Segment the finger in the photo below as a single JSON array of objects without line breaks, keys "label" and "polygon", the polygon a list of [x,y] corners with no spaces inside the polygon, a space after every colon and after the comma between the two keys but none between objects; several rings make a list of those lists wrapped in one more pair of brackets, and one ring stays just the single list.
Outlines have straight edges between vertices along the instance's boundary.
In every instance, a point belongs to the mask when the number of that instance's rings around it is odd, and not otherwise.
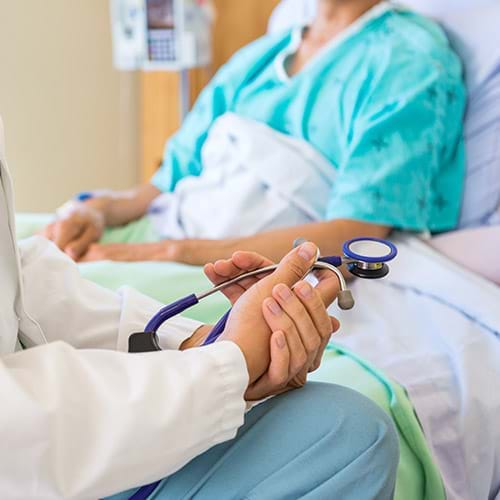
[{"label": "finger", "polygon": [[[315,371],[320,367],[322,360],[324,352],[329,342],[330,343],[331,335],[323,340],[322,344],[312,365],[309,370],[311,372]],[[339,321],[335,317],[330,317],[331,322],[332,334],[336,333],[340,327]]]},{"label": "finger", "polygon": [[324,353],[325,350],[329,342],[329,338],[325,338],[327,339],[323,339],[320,348],[319,348],[315,358],[311,364],[308,371],[312,372],[318,369],[321,364]]},{"label": "finger", "polygon": [[271,260],[255,252],[243,251],[236,251],[232,256],[232,260],[235,266],[242,270],[246,271],[268,266],[274,264]]},{"label": "finger", "polygon": [[301,281],[294,287],[294,294],[303,305],[307,311],[317,331],[322,339],[330,337],[332,332],[332,324],[319,291],[311,286],[307,281]]},{"label": "finger", "polygon": [[277,268],[273,273],[259,281],[256,285],[261,296],[264,297],[271,295],[272,289],[275,285],[282,283],[291,287],[298,281],[304,278],[310,269],[316,258],[318,249],[313,243],[307,242],[292,250],[286,255],[279,264]]},{"label": "finger", "polygon": [[290,352],[284,332],[280,331],[272,333],[270,347],[271,361],[268,372],[268,378],[271,384],[275,388],[282,388],[288,381],[288,377],[290,365]]},{"label": "finger", "polygon": [[270,339],[270,350],[271,360],[268,371],[254,384],[248,390],[245,396],[246,400],[257,400],[272,395],[280,394],[286,390],[286,386],[289,379],[289,375],[290,352],[286,340],[285,335],[281,330],[273,333]]},{"label": "finger", "polygon": [[98,244],[91,244],[88,249],[87,252],[80,257],[79,262],[90,262],[95,261],[104,260],[104,254],[102,250],[102,245]]},{"label": "finger", "polygon": [[[271,261],[253,252],[236,252],[231,259],[221,260],[205,265],[204,270],[206,275],[213,284],[217,285],[251,270],[264,266],[270,265]],[[241,280],[234,284],[225,288],[222,291],[227,298],[233,303],[247,290],[263,277],[267,274],[263,274],[241,279]]]},{"label": "finger", "polygon": [[291,378],[308,365],[308,356],[299,334],[293,321],[283,310],[274,298],[269,297],[263,301],[262,309],[264,317],[271,331],[283,331],[285,335],[290,352],[289,377]]},{"label": "finger", "polygon": [[79,236],[83,229],[82,225],[72,222],[68,220],[60,220],[55,223],[53,230],[53,241],[60,249],[64,249],[71,241]]},{"label": "finger", "polygon": [[97,236],[94,226],[88,225],[84,231],[74,240],[64,247],[64,252],[68,255],[74,260],[78,260],[80,257],[86,253],[92,243],[96,240]]},{"label": "finger", "polygon": [[[312,365],[322,341],[321,335],[309,314],[308,310],[298,297],[290,288],[283,284],[279,284],[273,288],[273,296],[280,305],[284,311],[294,323],[303,345],[307,353],[308,359],[308,363]],[[318,299],[324,309],[321,299]],[[309,296],[307,300],[312,300]],[[312,295],[311,291],[308,295]]]},{"label": "finger", "polygon": [[336,333],[337,333],[340,328],[341,325],[339,320],[336,317],[330,316],[331,323],[332,329],[332,335]]},{"label": "finger", "polygon": [[215,285],[219,284],[221,282],[221,278],[216,272],[213,263],[208,263],[204,265],[204,272],[208,279]]},{"label": "finger", "polygon": [[[231,303],[235,303],[238,298],[247,290],[237,283],[236,284],[223,288],[221,291]],[[209,263],[204,266],[204,270],[205,274],[210,281],[215,285],[222,283],[228,279],[222,277],[215,271],[215,267],[213,263]]]},{"label": "finger", "polygon": [[[246,271],[241,269],[231,260],[219,260],[214,263],[214,269],[219,277],[219,283],[223,282],[241,275]],[[249,278],[245,278],[238,281],[234,286],[238,286],[241,291],[245,291],[258,280],[254,277]]]},{"label": "finger", "polygon": [[234,253],[230,259],[218,260],[214,265],[215,272],[222,277],[228,278],[237,276],[243,272],[253,270],[271,265],[272,261],[254,252],[249,252],[239,251]]},{"label": "finger", "polygon": [[[265,267],[270,261],[257,254],[253,254],[249,252],[236,252],[230,260],[219,260],[214,263],[214,270],[220,277],[222,282],[223,281],[242,275],[246,272]],[[238,283],[244,290],[248,289],[260,279],[266,275],[264,272],[263,274],[241,279]],[[244,257],[245,261],[243,263],[241,268],[238,264],[238,254]]]},{"label": "finger", "polygon": [[316,278],[318,279],[318,283],[316,289],[319,293],[326,307],[330,306],[335,300],[339,292],[340,288],[339,280],[336,274],[329,270],[323,269],[315,273]]}]

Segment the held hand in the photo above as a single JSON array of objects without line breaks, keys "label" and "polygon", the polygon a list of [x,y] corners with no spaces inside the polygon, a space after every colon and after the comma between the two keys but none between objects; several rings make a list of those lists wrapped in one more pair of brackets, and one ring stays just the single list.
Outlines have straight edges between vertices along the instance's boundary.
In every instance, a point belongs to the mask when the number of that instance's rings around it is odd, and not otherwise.
[{"label": "held hand", "polygon": [[99,240],[102,235],[105,226],[102,214],[94,208],[88,207],[82,203],[75,202],[65,215],[47,226],[40,234],[51,240],[72,259],[77,260],[84,254],[92,243]]},{"label": "held hand", "polygon": [[274,332],[271,337],[270,342],[271,361],[267,372],[248,388],[245,396],[246,400],[257,400],[301,387],[306,383],[308,372],[314,371],[319,367],[322,356],[332,333],[338,331],[339,323],[335,318],[329,317],[319,292],[308,283],[301,280],[292,290],[282,284],[275,286],[273,290],[273,297],[265,300],[262,307],[262,313],[270,329]]},{"label": "held hand", "polygon": [[[234,253],[230,259],[223,260],[219,260],[214,263],[209,263],[205,265],[204,272],[211,282],[215,285],[236,277],[246,272],[265,267],[274,264],[271,260],[255,252],[239,251]],[[230,301],[232,305],[252,286],[263,278],[269,274],[263,274],[244,279],[237,283],[222,290],[222,292]],[[315,276],[318,281],[318,289],[321,293],[325,301],[331,302],[335,297],[331,298],[331,290],[335,290],[335,284],[337,281],[337,277],[327,270],[315,271]]]},{"label": "held hand", "polygon": [[[275,295],[274,289],[276,285],[285,285],[290,288],[303,278],[313,263],[317,252],[317,247],[311,243],[306,243],[291,251],[282,261],[277,270],[256,283],[242,295],[236,303],[229,317],[225,332],[221,335],[221,340],[231,340],[239,346],[245,356],[250,377],[251,385],[266,372],[269,366],[270,360],[269,344],[271,335],[271,330],[262,312],[262,305],[265,299]],[[338,285],[336,278],[332,281],[328,277],[316,288],[324,308],[329,305],[337,295]],[[291,345],[291,352],[295,350],[295,345]]]},{"label": "held hand", "polygon": [[[233,278],[245,272],[272,265],[272,261],[254,252],[238,251],[233,254],[231,259],[223,260],[219,260],[214,263],[205,264],[204,271],[211,282],[216,285]],[[267,275],[263,274],[248,278],[222,290],[222,292],[227,298],[234,305],[241,295],[259,280]]]}]

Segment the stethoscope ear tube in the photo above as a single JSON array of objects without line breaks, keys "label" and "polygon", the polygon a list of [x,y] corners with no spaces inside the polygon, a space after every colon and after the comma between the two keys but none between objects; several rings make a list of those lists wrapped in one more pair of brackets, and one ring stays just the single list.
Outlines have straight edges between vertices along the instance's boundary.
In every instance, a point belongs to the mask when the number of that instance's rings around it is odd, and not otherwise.
[{"label": "stethoscope ear tube", "polygon": [[203,345],[209,345],[213,343],[218,339],[225,329],[227,321],[231,311],[231,308],[223,315],[213,328],[205,340]]},{"label": "stethoscope ear tube", "polygon": [[150,320],[146,326],[145,330],[149,332],[156,332],[163,323],[169,319],[183,312],[189,308],[199,303],[199,298],[194,293],[164,307]]}]

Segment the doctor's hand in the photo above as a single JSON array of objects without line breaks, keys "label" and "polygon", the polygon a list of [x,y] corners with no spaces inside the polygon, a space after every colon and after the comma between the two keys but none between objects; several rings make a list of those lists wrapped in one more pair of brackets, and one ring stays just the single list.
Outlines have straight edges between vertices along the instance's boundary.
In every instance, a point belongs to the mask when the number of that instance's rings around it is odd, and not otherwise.
[{"label": "doctor's hand", "polygon": [[57,219],[52,223],[45,227],[41,235],[52,241],[63,251],[74,260],[78,260],[82,255],[86,253],[91,244],[100,239],[105,228],[104,218],[99,211],[82,203],[72,202],[71,208],[66,211],[65,215]]},{"label": "doctor's hand", "polygon": [[[307,283],[301,281],[313,263],[318,249],[313,243],[306,243],[291,251],[283,260],[276,271],[258,281],[240,296],[232,309],[225,331],[219,340],[231,340],[239,346],[245,356],[251,384],[256,382],[269,371],[271,359],[270,344],[274,329],[269,324],[270,318],[269,314],[273,314],[274,322],[278,320],[286,322],[286,328],[278,328],[286,333],[287,345],[290,351],[290,373],[292,378],[307,369],[314,368],[317,364],[333,330],[332,323],[325,310],[336,297],[338,290],[338,281],[334,275],[322,280],[315,289]],[[297,284],[295,291],[290,288]],[[279,310],[272,306],[279,305]],[[298,290],[307,292],[302,294]]]},{"label": "doctor's hand", "polygon": [[[332,333],[336,332],[340,326],[338,320],[328,315],[321,298],[308,282],[300,281],[293,290],[286,290],[283,285],[278,285],[273,292],[273,297],[264,301],[262,311],[268,325],[273,332],[270,339],[270,352],[271,360],[267,372],[254,383],[250,385],[245,395],[245,399],[249,401],[258,400],[274,395],[281,394],[290,390],[302,387],[306,383],[308,373],[317,369],[320,365],[323,354]],[[283,300],[284,293],[288,295],[288,300]]]}]

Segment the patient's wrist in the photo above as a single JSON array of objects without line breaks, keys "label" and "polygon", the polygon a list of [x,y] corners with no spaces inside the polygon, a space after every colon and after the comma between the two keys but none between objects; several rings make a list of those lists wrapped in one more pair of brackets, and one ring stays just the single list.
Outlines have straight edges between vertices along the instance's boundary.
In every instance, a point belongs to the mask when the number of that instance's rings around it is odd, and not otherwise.
[{"label": "patient's wrist", "polygon": [[173,240],[165,241],[165,248],[166,260],[170,260],[186,264],[202,266],[209,262],[214,262],[217,260],[231,257],[233,253],[240,249],[240,245],[238,244],[238,240],[218,240],[187,239],[183,240]]},{"label": "patient's wrist", "polygon": [[76,214],[81,215],[90,220],[95,227],[101,230],[105,228],[105,215],[98,209],[89,205],[85,202],[74,200],[69,200],[56,210],[56,215],[58,219],[66,219],[71,217]]}]

